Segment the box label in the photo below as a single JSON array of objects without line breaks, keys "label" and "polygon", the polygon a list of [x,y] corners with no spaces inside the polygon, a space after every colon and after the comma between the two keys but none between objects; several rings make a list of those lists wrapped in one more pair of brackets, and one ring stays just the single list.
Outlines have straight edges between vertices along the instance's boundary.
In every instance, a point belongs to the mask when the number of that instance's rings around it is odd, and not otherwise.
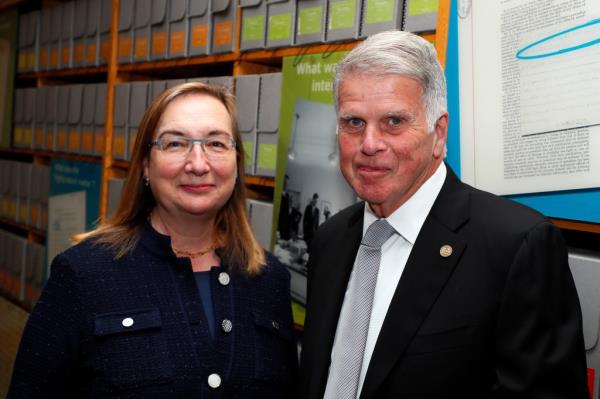
[{"label": "box label", "polygon": [[389,22],[393,21],[395,0],[367,0],[366,13],[366,24],[375,24],[380,23]]},{"label": "box label", "polygon": [[46,148],[47,150],[52,151],[54,146],[54,136],[53,132],[46,132]]},{"label": "box label", "polygon": [[108,60],[110,52],[110,42],[107,40],[105,40],[101,42],[100,49],[100,56],[99,54],[100,61],[104,62],[108,62]]},{"label": "box label", "polygon": [[87,45],[87,49],[86,60],[88,64],[95,64],[96,60],[96,45],[95,43]]},{"label": "box label", "polygon": [[40,51],[39,63],[41,67],[47,67],[49,62],[48,49],[46,48],[42,48]]},{"label": "box label", "polygon": [[354,27],[355,17],[355,0],[343,0],[331,4],[331,16],[329,24],[329,30],[346,29]]},{"label": "box label", "polygon": [[113,148],[113,156],[124,157],[125,155],[125,137],[122,135],[118,135],[114,137]]},{"label": "box label", "polygon": [[215,46],[226,46],[232,44],[233,33],[233,26],[232,21],[224,21],[216,23],[214,29],[214,38],[213,42]]},{"label": "box label", "polygon": [[262,169],[275,170],[276,165],[277,153],[277,144],[260,144],[258,150],[258,168]]},{"label": "box label", "polygon": [[269,16],[268,39],[270,40],[286,40],[291,38],[292,32],[292,13],[284,13],[284,14]]},{"label": "box label", "polygon": [[63,48],[62,49],[62,55],[61,64],[64,68],[64,66],[68,66],[70,62],[70,47],[65,47]]},{"label": "box label", "polygon": [[43,146],[44,142],[44,140],[43,129],[39,128],[36,128],[35,131],[35,137],[34,141],[35,145],[37,148],[41,148]]},{"label": "box label", "polygon": [[91,152],[93,151],[93,136],[94,138],[93,132],[89,131],[84,131],[82,135],[82,148],[84,151]]},{"label": "box label", "polygon": [[243,141],[244,155],[244,164],[247,166],[252,166],[253,164],[254,152],[254,146],[253,142],[247,141]]},{"label": "box label", "polygon": [[148,54],[148,38],[144,36],[145,37],[142,37],[136,38],[135,43],[135,57],[138,59],[143,59],[147,58]]},{"label": "box label", "polygon": [[414,16],[424,14],[433,13],[438,11],[438,0],[410,0],[408,6],[408,16]]},{"label": "box label", "polygon": [[69,149],[72,150],[79,150],[81,146],[81,135],[79,131],[71,131],[69,134]]},{"label": "box label", "polygon": [[81,43],[74,45],[74,62],[80,64],[84,62],[85,60],[85,45]]},{"label": "box label", "polygon": [[181,31],[177,31],[175,32],[171,32],[170,39],[170,53],[174,54],[179,53],[183,53],[185,49],[185,32]]},{"label": "box label", "polygon": [[310,7],[300,10],[298,20],[298,35],[304,35],[317,34],[322,32],[322,26],[321,24],[323,12],[323,6],[318,6],[314,7]]},{"label": "box label", "polygon": [[264,39],[265,17],[264,15],[258,15],[256,16],[245,16],[243,19],[242,37],[242,41],[256,41]]},{"label": "box label", "polygon": [[104,136],[103,132],[96,132],[95,135],[94,146],[94,150],[95,154],[100,155],[104,154]]},{"label": "box label", "polygon": [[119,36],[118,53],[119,58],[128,58],[131,54],[131,37],[129,36]]},{"label": "box label", "polygon": [[192,47],[203,47],[207,46],[208,40],[208,24],[199,24],[192,27],[191,38],[191,43]]},{"label": "box label", "polygon": [[158,55],[165,54],[166,52],[167,38],[165,30],[160,32],[155,32],[152,37],[152,54],[154,55]]}]

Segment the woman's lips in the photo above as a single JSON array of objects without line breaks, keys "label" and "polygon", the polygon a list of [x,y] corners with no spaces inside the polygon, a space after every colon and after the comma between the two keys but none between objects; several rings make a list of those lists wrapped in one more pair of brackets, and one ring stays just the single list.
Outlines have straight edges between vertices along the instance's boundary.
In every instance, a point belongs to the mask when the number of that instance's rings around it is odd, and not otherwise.
[{"label": "woman's lips", "polygon": [[215,186],[212,184],[183,184],[179,186],[184,190],[184,191],[192,193],[204,193],[210,191]]}]

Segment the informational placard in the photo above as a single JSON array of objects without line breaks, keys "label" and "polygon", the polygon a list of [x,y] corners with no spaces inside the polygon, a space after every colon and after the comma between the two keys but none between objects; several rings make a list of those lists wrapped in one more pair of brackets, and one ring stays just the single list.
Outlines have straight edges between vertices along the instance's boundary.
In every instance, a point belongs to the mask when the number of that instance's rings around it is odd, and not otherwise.
[{"label": "informational placard", "polygon": [[588,0],[513,0],[495,1],[474,0],[458,2],[458,29],[460,84],[460,127],[462,179],[479,188],[499,194],[519,194],[595,188],[600,187],[600,66],[600,2]]},{"label": "informational placard", "polygon": [[[337,125],[332,93],[332,79],[335,66],[347,52],[327,53],[285,57],[283,61],[282,97],[280,118],[274,214],[276,236],[274,254],[289,268],[292,275],[292,298],[303,305],[306,295],[306,268],[312,236],[317,227],[328,218],[356,201],[356,196],[340,173],[336,129]],[[302,313],[295,310],[296,323],[302,324]]]},{"label": "informational placard", "polygon": [[88,231],[94,227],[99,215],[99,204],[101,173],[101,165],[69,160],[53,159],[50,166],[50,187],[48,205],[48,227],[47,240],[48,254],[47,259],[49,265],[55,256],[72,245],[72,236]]}]

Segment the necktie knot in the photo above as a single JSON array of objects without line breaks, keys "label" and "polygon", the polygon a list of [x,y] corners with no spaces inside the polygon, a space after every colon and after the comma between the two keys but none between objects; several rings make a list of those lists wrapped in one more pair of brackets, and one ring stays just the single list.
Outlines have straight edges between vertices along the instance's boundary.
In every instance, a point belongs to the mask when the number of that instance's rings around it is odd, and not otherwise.
[{"label": "necktie knot", "polygon": [[395,232],[394,228],[384,219],[379,219],[370,225],[367,230],[361,242],[361,244],[372,248],[379,249]]}]

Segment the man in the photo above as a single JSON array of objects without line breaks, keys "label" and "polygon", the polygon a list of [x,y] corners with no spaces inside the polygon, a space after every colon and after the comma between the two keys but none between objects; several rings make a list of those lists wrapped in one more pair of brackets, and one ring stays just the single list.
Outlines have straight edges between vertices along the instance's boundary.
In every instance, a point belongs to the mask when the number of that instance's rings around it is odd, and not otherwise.
[{"label": "man", "polygon": [[305,209],[303,219],[303,238],[306,243],[307,247],[307,252],[310,252],[311,244],[315,233],[319,225],[319,209],[317,208],[318,194],[314,193],[311,200]]},{"label": "man", "polygon": [[308,269],[308,298],[301,366],[301,398],[399,398],[403,399],[478,398],[587,398],[585,355],[578,298],[567,262],[566,247],[557,229],[537,212],[463,184],[443,162],[448,128],[445,79],[433,46],[420,37],[404,32],[384,32],[368,38],[338,64],[334,83],[341,173],[363,201],[332,216],[315,234]]}]

